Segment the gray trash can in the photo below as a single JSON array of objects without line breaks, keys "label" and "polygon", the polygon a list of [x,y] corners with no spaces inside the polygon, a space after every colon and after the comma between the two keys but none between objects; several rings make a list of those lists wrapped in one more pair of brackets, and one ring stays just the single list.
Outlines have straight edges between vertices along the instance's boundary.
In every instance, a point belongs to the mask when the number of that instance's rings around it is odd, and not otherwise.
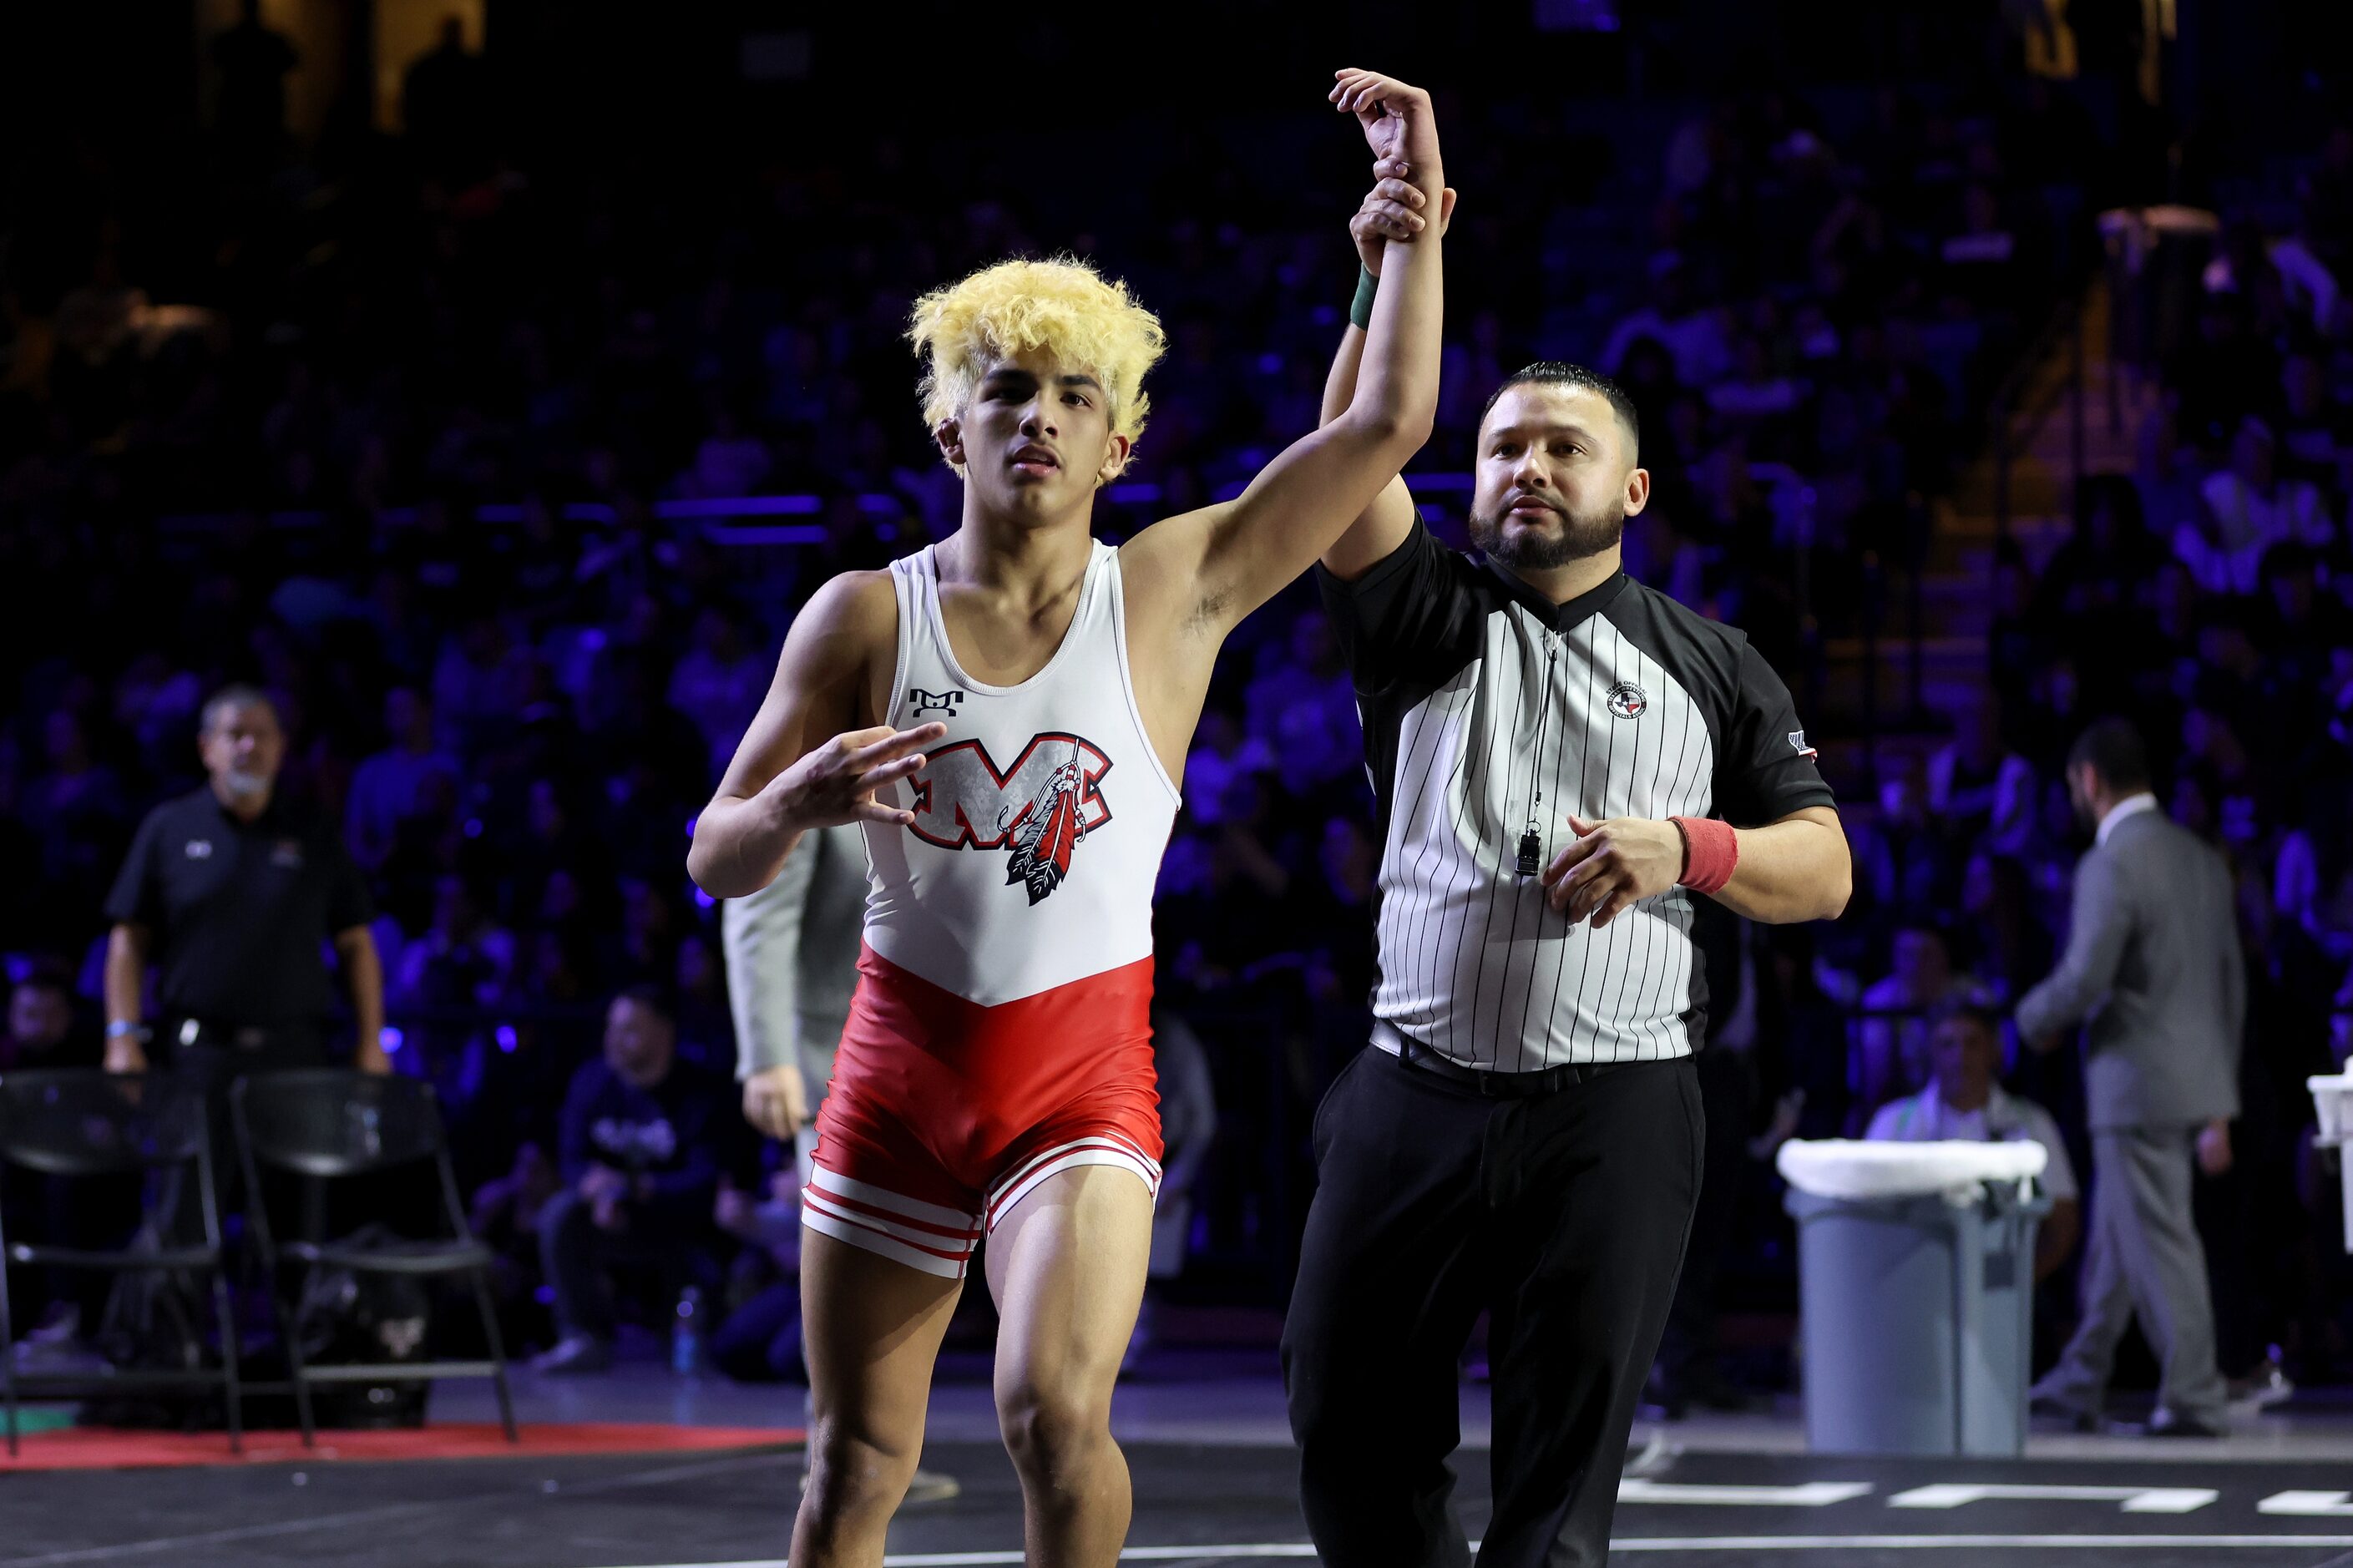
[{"label": "gray trash can", "polygon": [[2041,1194],[2021,1199],[2017,1184],[1986,1183],[1974,1201],[1958,1205],[1941,1195],[1861,1199],[1822,1197],[1790,1189],[1785,1205],[1799,1224],[1805,1415],[1809,1449],[1846,1454],[2017,1457],[2026,1436],[2036,1226],[2051,1203]]}]

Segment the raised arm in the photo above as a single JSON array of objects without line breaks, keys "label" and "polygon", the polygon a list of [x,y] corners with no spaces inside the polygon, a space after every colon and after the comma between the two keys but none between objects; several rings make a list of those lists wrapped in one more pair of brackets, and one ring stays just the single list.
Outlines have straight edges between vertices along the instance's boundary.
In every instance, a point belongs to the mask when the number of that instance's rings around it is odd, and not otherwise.
[{"label": "raised arm", "polygon": [[945,735],[945,725],[935,723],[901,731],[885,725],[850,731],[860,713],[861,687],[869,679],[871,648],[887,644],[897,616],[893,590],[885,573],[856,573],[836,577],[819,589],[792,623],[769,690],[709,804],[697,818],[687,861],[691,878],[713,898],[743,898],[770,883],[800,835],[811,827],[869,820],[905,825],[913,813],[878,804],[875,790],[921,771],[921,749]]},{"label": "raised arm", "polygon": [[[1427,439],[1435,419],[1442,308],[1441,245],[1427,226],[1414,243],[1388,242],[1351,400],[1345,412],[1283,450],[1236,500],[1168,520],[1142,533],[1126,547],[1134,567],[1165,584],[1183,584],[1184,625],[1220,638],[1240,620],[1308,568],[1366,507]],[[1443,199],[1443,174],[1428,93],[1372,73],[1344,71],[1331,97],[1336,107],[1357,115],[1377,156],[1395,163],[1425,204]]]},{"label": "raised arm", "polygon": [[[1397,162],[1384,160],[1375,164],[1376,184],[1349,223],[1364,273],[1378,279],[1389,243],[1410,244],[1420,231],[1428,204],[1418,187],[1396,176]],[[1392,479],[1320,558],[1324,568],[1344,580],[1354,580],[1403,545],[1418,513],[1402,477]],[[1351,313],[1325,384],[1320,422],[1328,425],[1344,415],[1353,400],[1366,341],[1366,332]],[[1437,232],[1442,237],[1451,221],[1455,192],[1446,188],[1440,196]]]}]

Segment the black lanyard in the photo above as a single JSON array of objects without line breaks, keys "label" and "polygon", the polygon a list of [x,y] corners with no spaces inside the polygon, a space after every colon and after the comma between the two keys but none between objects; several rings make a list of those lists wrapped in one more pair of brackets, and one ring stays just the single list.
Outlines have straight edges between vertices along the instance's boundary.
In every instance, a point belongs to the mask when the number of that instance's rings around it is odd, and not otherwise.
[{"label": "black lanyard", "polygon": [[1549,717],[1551,681],[1558,648],[1557,635],[1546,629],[1544,634],[1547,647],[1547,660],[1540,695],[1539,725],[1531,768],[1532,800],[1530,816],[1518,845],[1516,873],[1523,878],[1537,876],[1541,868],[1542,846],[1541,825],[1542,793],[1541,773],[1543,746]]}]

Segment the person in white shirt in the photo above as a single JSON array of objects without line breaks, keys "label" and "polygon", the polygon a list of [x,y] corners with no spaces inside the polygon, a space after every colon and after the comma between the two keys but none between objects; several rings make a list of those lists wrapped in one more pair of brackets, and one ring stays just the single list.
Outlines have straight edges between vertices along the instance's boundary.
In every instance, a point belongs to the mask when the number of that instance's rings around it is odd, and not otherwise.
[{"label": "person in white shirt", "polygon": [[2056,1270],[2072,1252],[2081,1230],[2080,1190],[2056,1122],[2044,1108],[2004,1090],[1995,1077],[2001,1052],[2000,1022],[1992,1011],[1970,1003],[1957,1003],[1939,1012],[1929,1041],[1933,1079],[1919,1093],[1889,1102],[1875,1114],[1865,1135],[1869,1142],[2031,1141],[2042,1144],[2050,1158],[2040,1182],[2054,1205],[2037,1232],[2035,1275],[2038,1282]]}]

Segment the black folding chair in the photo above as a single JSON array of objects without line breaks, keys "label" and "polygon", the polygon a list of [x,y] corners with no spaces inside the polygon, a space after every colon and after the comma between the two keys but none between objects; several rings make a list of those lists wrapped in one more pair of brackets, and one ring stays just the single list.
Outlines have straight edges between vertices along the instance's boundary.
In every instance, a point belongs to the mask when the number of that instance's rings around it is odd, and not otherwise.
[{"label": "black folding chair", "polygon": [[[248,1189],[248,1213],[282,1330],[305,1446],[316,1443],[311,1389],[316,1384],[405,1382],[487,1376],[494,1383],[506,1437],[518,1443],[506,1363],[487,1277],[494,1254],[473,1237],[459,1196],[445,1129],[432,1089],[419,1080],[333,1069],[308,1069],[260,1074],[241,1079],[231,1089],[231,1110]],[[421,1277],[463,1275],[471,1282],[490,1360],[311,1366],[302,1357],[297,1309],[301,1280],[320,1267]],[[450,1234],[446,1237],[357,1246],[273,1237],[259,1194],[261,1169],[276,1169],[320,1181],[349,1177],[428,1160],[438,1170]],[[285,1289],[288,1262],[300,1266],[300,1277]]]},{"label": "black folding chair", "polygon": [[[44,1069],[0,1075],[0,1177],[10,1163],[53,1177],[78,1179],[131,1174],[152,1176],[142,1205],[159,1246],[104,1250],[0,1239],[0,1259],[22,1265],[120,1273],[145,1271],[178,1276],[192,1288],[197,1275],[210,1275],[220,1350],[218,1368],[111,1368],[101,1372],[19,1372],[13,1354],[14,1327],[4,1268],[0,1268],[0,1384],[5,1384],[7,1450],[17,1455],[19,1392],[68,1394],[130,1389],[217,1385],[223,1394],[231,1450],[241,1453],[241,1403],[237,1363],[239,1342],[227,1286],[203,1091],[198,1085],[167,1075],[111,1075],[97,1069]],[[202,1241],[182,1244],[171,1233],[174,1217],[187,1211],[177,1188],[189,1178],[196,1183]]]}]

